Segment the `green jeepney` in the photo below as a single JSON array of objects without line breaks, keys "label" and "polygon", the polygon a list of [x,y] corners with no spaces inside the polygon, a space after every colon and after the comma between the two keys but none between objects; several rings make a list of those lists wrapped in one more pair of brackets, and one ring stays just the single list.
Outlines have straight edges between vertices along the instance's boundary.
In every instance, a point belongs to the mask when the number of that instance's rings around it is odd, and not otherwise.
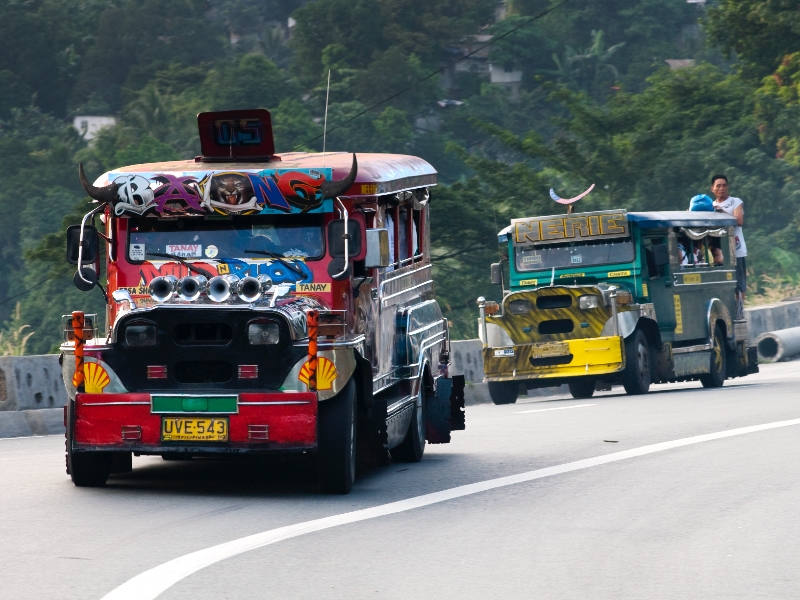
[{"label": "green jeepney", "polygon": [[504,286],[502,304],[478,299],[485,376],[493,402],[497,404],[514,403],[522,386],[529,389],[567,384],[574,398],[590,398],[596,389],[620,383],[630,395],[646,393],[652,383],[700,380],[704,387],[721,387],[726,379],[757,372],[756,348],[748,346],[746,321],[737,318],[736,268],[733,233],[736,219],[722,213],[677,211],[657,212],[629,212],[619,210],[516,219],[498,234],[500,243],[508,246],[510,282],[503,282],[503,263],[492,264],[492,283]]}]

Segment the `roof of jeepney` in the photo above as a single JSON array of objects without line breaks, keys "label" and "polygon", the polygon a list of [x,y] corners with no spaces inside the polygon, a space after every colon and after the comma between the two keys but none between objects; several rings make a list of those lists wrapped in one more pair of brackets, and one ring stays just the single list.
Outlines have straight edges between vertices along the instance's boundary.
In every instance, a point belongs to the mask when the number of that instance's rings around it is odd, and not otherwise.
[{"label": "roof of jeepney", "polygon": [[[737,226],[737,221],[734,217],[724,213],[705,211],[653,211],[649,212],[626,212],[628,222],[635,222],[641,229],[675,227],[718,227]],[[498,234],[499,243],[505,243],[507,236],[511,234],[513,228],[513,224],[502,229]],[[599,213],[576,213],[571,215],[566,214],[552,215],[552,218],[561,218],[574,217],[589,214],[601,214]],[[532,219],[539,219],[543,217],[532,217]]]},{"label": "roof of jeepney", "polygon": [[[132,165],[114,169],[106,173],[95,182],[96,186],[105,186],[121,174],[141,174],[147,176],[162,173],[187,176],[205,176],[211,173],[259,173],[276,172],[281,174],[293,171],[325,170],[332,181],[343,179],[349,173],[352,166],[353,154],[348,152],[335,152],[317,153],[291,152],[275,156],[273,160],[253,162],[243,161],[219,162],[188,160]],[[436,185],[437,171],[427,161],[414,156],[394,154],[357,153],[358,169],[355,182],[344,196],[354,197],[379,195]]]},{"label": "roof of jeepney", "polygon": [[627,217],[629,222],[636,222],[640,228],[689,227],[716,227],[737,226],[737,221],[734,217],[727,214],[707,211],[659,211],[657,212],[628,212]]}]

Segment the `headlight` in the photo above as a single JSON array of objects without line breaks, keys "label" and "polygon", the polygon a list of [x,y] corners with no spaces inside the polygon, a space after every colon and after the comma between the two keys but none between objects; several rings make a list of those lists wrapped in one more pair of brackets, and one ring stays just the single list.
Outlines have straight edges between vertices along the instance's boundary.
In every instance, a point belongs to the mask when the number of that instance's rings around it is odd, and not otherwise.
[{"label": "headlight", "polygon": [[273,345],[279,343],[280,333],[279,325],[274,322],[266,322],[262,323],[250,323],[248,326],[248,338],[251,345]]},{"label": "headlight", "polygon": [[514,315],[523,315],[529,313],[531,309],[531,303],[527,300],[512,300],[508,305],[510,313]]},{"label": "headlight", "polygon": [[593,309],[598,307],[598,296],[594,295],[584,295],[579,297],[579,304],[580,308],[585,310],[589,309]]},{"label": "headlight", "polygon": [[136,322],[136,321],[126,326],[125,331],[125,342],[128,347],[144,347],[156,345],[157,339],[157,329],[154,323],[142,322]]}]

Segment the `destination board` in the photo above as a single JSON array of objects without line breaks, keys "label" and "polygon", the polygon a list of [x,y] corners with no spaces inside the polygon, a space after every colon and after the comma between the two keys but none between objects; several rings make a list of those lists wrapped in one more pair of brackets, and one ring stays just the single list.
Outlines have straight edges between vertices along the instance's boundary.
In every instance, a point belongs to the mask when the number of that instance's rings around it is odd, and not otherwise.
[{"label": "destination board", "polygon": [[552,216],[515,219],[511,221],[512,229],[512,241],[514,245],[548,244],[566,241],[589,241],[594,239],[630,237],[626,210],[573,214],[561,216]]}]

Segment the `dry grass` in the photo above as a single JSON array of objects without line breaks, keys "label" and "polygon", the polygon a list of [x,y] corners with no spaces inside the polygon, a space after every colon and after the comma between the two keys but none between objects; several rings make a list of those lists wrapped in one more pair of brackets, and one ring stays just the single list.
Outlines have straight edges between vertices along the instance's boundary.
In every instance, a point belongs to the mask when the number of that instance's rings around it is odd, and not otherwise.
[{"label": "dry grass", "polygon": [[788,298],[800,296],[800,282],[793,278],[779,275],[774,277],[766,274],[762,274],[759,280],[754,277],[749,278],[748,292],[746,298],[746,306],[748,307],[780,302]]},{"label": "dry grass", "polygon": [[30,325],[24,324],[20,324],[21,320],[21,305],[19,301],[16,305],[15,313],[9,328],[7,332],[0,332],[0,356],[21,356],[25,354],[26,345],[28,340],[35,332],[31,331],[25,334],[25,329],[30,329]]}]

